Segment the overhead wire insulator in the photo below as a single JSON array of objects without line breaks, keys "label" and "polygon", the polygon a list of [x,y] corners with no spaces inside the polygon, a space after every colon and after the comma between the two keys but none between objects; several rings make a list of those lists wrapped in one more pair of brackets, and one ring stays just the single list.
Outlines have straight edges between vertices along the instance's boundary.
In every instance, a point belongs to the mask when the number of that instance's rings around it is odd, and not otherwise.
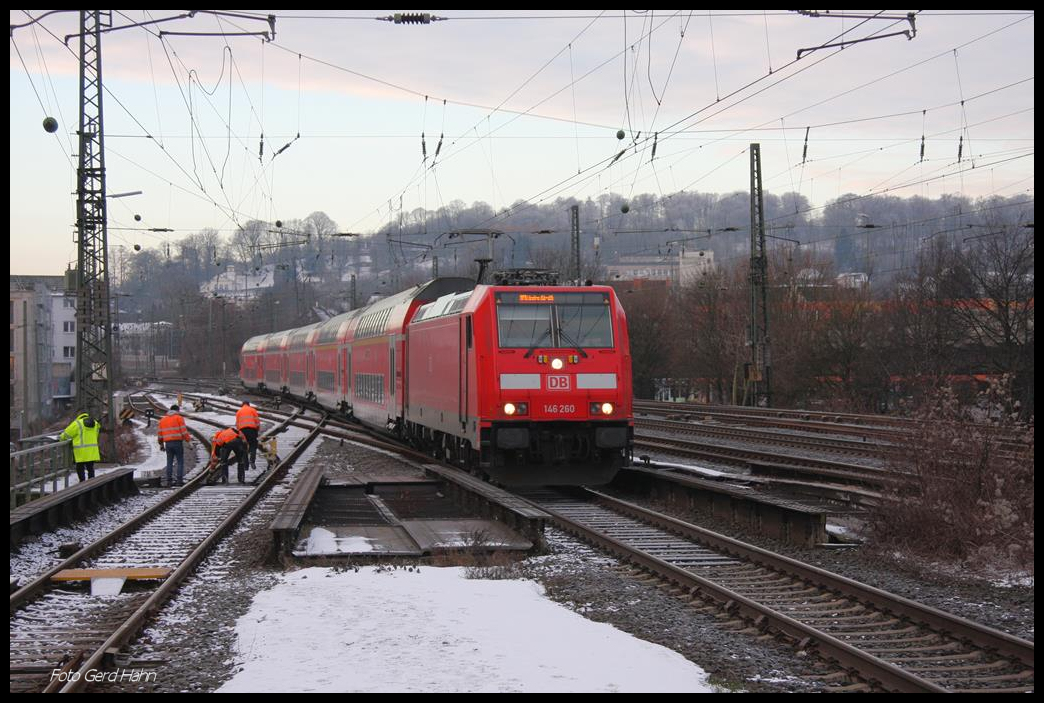
[{"label": "overhead wire insulator", "polygon": [[443,132],[440,136],[436,149],[436,151],[433,157],[433,162],[431,168],[433,169],[439,155],[443,142],[444,134]]},{"label": "overhead wire insulator", "polygon": [[654,160],[656,155],[657,146],[658,140],[658,131],[654,135],[654,143],[652,148],[652,152],[650,162]]},{"label": "overhead wire insulator", "polygon": [[962,159],[963,145],[963,136],[962,134],[959,140],[959,145],[957,158],[957,162],[960,163]]},{"label": "overhead wire insulator", "polygon": [[920,153],[920,162],[923,162],[924,158],[925,146],[925,131],[926,114],[927,110],[925,108],[922,112],[922,137]]},{"label": "overhead wire insulator", "polygon": [[809,125],[806,130],[805,140],[803,150],[802,164],[805,164],[807,159],[808,140],[810,129]]},{"label": "overhead wire insulator", "polygon": [[432,15],[429,13],[395,13],[393,16],[393,20],[395,24],[430,24],[432,20]]},{"label": "overhead wire insulator", "polygon": [[426,162],[427,158],[426,145],[425,139],[425,135],[422,131],[422,154],[423,156],[422,161]]}]

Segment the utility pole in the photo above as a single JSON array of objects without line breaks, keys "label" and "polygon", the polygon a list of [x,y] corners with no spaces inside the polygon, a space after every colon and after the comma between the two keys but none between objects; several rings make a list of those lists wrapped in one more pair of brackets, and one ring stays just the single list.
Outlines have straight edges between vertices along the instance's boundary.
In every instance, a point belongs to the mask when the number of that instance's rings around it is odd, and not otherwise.
[{"label": "utility pole", "polygon": [[[117,460],[115,439],[116,415],[113,405],[113,377],[114,373],[107,247],[107,219],[105,181],[101,51],[101,33],[190,18],[199,13],[230,14],[219,11],[195,10],[177,16],[114,27],[112,21],[112,11],[80,10],[80,33],[65,37],[66,45],[74,36],[80,39],[80,75],[79,146],[76,237],[78,248],[77,269],[74,275],[67,277],[67,287],[75,290],[77,334],[76,367],[77,401],[80,411],[87,411],[100,422],[107,431],[101,435],[102,448],[110,460]],[[240,19],[268,21],[272,35],[265,32],[252,33],[271,41],[275,30],[275,15],[262,18],[237,14]]]},{"label": "utility pole", "polygon": [[751,353],[751,360],[747,369],[747,386],[750,393],[744,394],[751,406],[771,407],[771,370],[767,302],[767,260],[762,183],[762,168],[760,154],[760,144],[750,144],[751,202],[750,306],[749,342]]},{"label": "utility pole", "polygon": [[77,308],[76,392],[80,411],[89,413],[108,429],[101,440],[108,458],[115,462],[115,414],[112,401],[112,333],[107,255],[107,227],[103,133],[101,46],[102,28],[112,28],[111,12],[80,10],[80,92],[79,151],[77,203],[77,233],[78,253],[76,279]]},{"label": "utility pole", "polygon": [[571,250],[571,265],[570,267],[575,274],[575,285],[582,285],[581,272],[580,241],[579,216],[579,206],[575,204],[570,207]]}]

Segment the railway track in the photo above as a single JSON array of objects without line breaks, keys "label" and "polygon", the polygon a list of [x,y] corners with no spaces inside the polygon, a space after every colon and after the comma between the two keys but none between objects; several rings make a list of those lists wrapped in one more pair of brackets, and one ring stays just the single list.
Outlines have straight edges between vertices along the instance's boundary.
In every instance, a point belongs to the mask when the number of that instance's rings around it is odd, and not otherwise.
[{"label": "railway track", "polygon": [[[847,435],[888,444],[899,444],[916,434],[920,424],[918,420],[891,416],[820,412],[816,411],[758,408],[635,400],[634,407],[636,414],[679,415],[689,420],[701,419],[718,423],[751,427],[774,427],[790,431],[820,434]],[[1025,441],[1007,432],[998,432],[988,425],[970,423],[965,426],[971,431],[979,431],[992,435],[1002,450],[1016,452],[1025,450]]]},{"label": "railway track", "polygon": [[733,465],[745,468],[756,474],[821,481],[836,482],[842,486],[855,485],[879,488],[896,480],[888,471],[873,467],[830,460],[784,454],[759,449],[730,447],[677,438],[654,437],[646,435],[636,435],[634,448],[649,451],[656,451]]},{"label": "railway track", "polygon": [[871,440],[884,443],[895,442],[910,433],[910,428],[875,426],[841,423],[831,420],[789,415],[781,417],[762,412],[739,412],[754,409],[742,408],[737,410],[721,411],[718,406],[708,406],[668,403],[656,403],[648,401],[635,401],[634,410],[636,414],[676,416],[686,420],[701,420],[735,426],[782,429],[787,431],[857,437],[865,441]]},{"label": "railway track", "polygon": [[[59,690],[67,692],[82,690],[89,672],[99,670],[104,662],[135,636],[148,619],[172,595],[182,581],[190,575],[219,540],[230,531],[261,497],[274,487],[304,449],[319,435],[325,417],[296,448],[255,487],[249,485],[205,486],[206,474],[201,472],[159,504],[86,547],[13,593],[10,598],[10,683],[12,692]],[[121,569],[164,566],[172,572],[158,583],[138,581],[116,596],[91,596],[82,589],[59,584],[52,577],[66,569]],[[51,676],[54,670],[65,671],[65,681]]]},{"label": "railway track", "polygon": [[1024,692],[1034,690],[1033,643],[934,609],[593,491],[569,494],[543,491],[526,493],[527,499],[551,514],[557,526],[670,583],[675,594],[688,600],[714,601],[729,614],[746,620],[758,629],[782,637],[848,671],[855,682],[844,689],[934,692]]},{"label": "railway track", "polygon": [[695,435],[732,441],[790,447],[808,451],[881,458],[889,456],[895,452],[891,445],[860,440],[804,436],[783,432],[731,427],[699,422],[684,422],[665,420],[635,419],[635,429],[642,429],[688,435]]},{"label": "railway track", "polygon": [[658,401],[636,400],[634,405],[650,409],[679,411],[711,414],[717,416],[732,416],[736,417],[793,420],[900,429],[913,428],[917,422],[910,418],[882,415],[771,408],[760,408],[724,405],[704,405],[692,403],[671,403]]}]

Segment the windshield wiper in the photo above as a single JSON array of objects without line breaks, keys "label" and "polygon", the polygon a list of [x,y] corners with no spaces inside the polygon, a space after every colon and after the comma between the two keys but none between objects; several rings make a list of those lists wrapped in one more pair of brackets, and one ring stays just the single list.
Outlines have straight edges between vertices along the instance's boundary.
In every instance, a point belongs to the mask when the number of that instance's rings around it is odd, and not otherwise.
[{"label": "windshield wiper", "polygon": [[569,343],[571,347],[576,349],[584,358],[588,358],[588,354],[581,348],[579,344],[574,341],[565,331],[566,330],[559,328],[559,336],[564,340]]},{"label": "windshield wiper", "polygon": [[551,331],[551,326],[549,326],[533,345],[528,349],[523,358],[529,358],[532,354],[540,345],[546,337],[550,335]]}]

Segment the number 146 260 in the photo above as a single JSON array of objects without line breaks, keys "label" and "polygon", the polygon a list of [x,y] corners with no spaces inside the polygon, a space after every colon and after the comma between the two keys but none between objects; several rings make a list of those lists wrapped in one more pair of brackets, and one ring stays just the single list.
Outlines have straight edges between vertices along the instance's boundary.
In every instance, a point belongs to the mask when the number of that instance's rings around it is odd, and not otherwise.
[{"label": "number 146 260", "polygon": [[544,412],[550,414],[571,414],[576,412],[576,406],[569,404],[546,404],[542,407]]}]

